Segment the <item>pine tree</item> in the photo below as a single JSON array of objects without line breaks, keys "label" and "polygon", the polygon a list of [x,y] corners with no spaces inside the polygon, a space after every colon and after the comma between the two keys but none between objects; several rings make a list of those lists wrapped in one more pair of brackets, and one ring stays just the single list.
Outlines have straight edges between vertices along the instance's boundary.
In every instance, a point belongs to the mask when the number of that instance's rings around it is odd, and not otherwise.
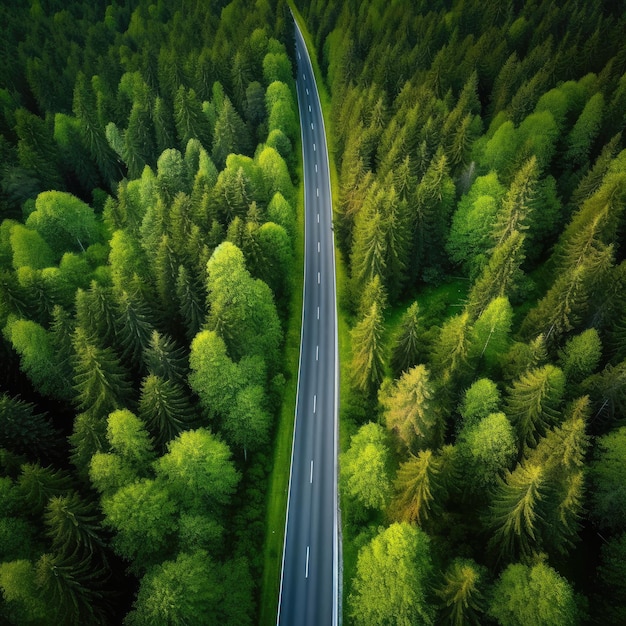
[{"label": "pine tree", "polygon": [[486,606],[485,595],[482,588],[485,583],[486,569],[467,559],[456,558],[445,571],[444,583],[435,591],[441,600],[443,623],[453,626],[480,626]]},{"label": "pine tree", "polygon": [[92,556],[103,548],[104,544],[100,522],[100,516],[97,512],[96,507],[84,500],[75,491],[65,495],[51,497],[47,504],[44,519],[47,529],[47,534],[51,538],[53,550],[61,554],[69,556],[77,553]]},{"label": "pine tree", "polygon": [[548,495],[544,472],[540,466],[524,464],[519,466],[512,472],[508,472],[499,485],[490,508],[488,522],[492,535],[489,545],[497,556],[497,560],[509,560],[518,557],[528,557],[540,551],[540,543],[539,526],[542,520],[542,505]]},{"label": "pine tree", "polygon": [[520,442],[523,448],[535,447],[538,441],[538,437],[544,434],[547,427],[555,424],[559,417],[559,406],[564,390],[565,380],[562,370],[552,365],[545,365],[522,374],[519,379],[514,382],[508,393],[506,412],[517,433]]},{"label": "pine tree", "polygon": [[23,454],[36,459],[46,455],[53,454],[60,443],[59,433],[53,427],[46,413],[37,413],[35,405],[2,393],[0,397],[0,447],[5,448],[16,454]]},{"label": "pine tree", "polygon": [[381,402],[385,409],[385,418],[387,427],[395,432],[400,440],[410,451],[422,449],[429,447],[436,447],[440,443],[441,433],[440,417],[432,400],[434,391],[429,372],[424,365],[417,365],[403,374],[390,390],[388,394],[381,396]]},{"label": "pine tree", "polygon": [[76,321],[90,341],[103,345],[113,345],[115,338],[115,320],[116,312],[113,305],[114,300],[110,288],[104,287],[92,280],[89,290],[78,289],[76,293]]},{"label": "pine tree", "polygon": [[425,341],[419,309],[419,305],[416,300],[408,308],[403,315],[400,324],[400,329],[396,338],[395,343],[392,349],[391,363],[395,372],[399,374],[408,370],[418,364],[419,360],[425,353]]},{"label": "pine tree", "polygon": [[141,370],[143,366],[143,353],[149,345],[152,334],[154,330],[150,320],[151,316],[147,305],[137,294],[131,295],[126,291],[122,291],[116,299],[117,311],[115,322],[118,343],[122,350],[122,358],[124,362],[130,362],[136,370]]},{"label": "pine tree", "polygon": [[399,520],[417,524],[423,526],[430,515],[438,513],[441,509],[442,500],[445,496],[445,489],[442,483],[441,472],[443,462],[439,456],[428,449],[419,451],[417,456],[413,456],[406,462],[401,465],[397,473],[394,485],[397,496],[391,507],[394,517]]},{"label": "pine tree", "polygon": [[494,298],[511,295],[521,274],[520,267],[524,259],[523,245],[525,236],[518,231],[513,231],[500,245],[495,248],[487,264],[484,268],[481,275],[471,288],[468,299],[467,309],[473,319],[477,318]]},{"label": "pine tree", "polygon": [[182,84],[177,89],[174,101],[174,117],[180,148],[184,149],[190,139],[198,139],[207,149],[211,144],[211,137],[208,121],[202,110],[202,107],[193,89],[186,89]]},{"label": "pine tree", "polygon": [[188,364],[183,349],[175,344],[173,339],[155,330],[151,335],[149,345],[144,351],[143,356],[145,363],[151,374],[176,383],[185,381],[188,370]]},{"label": "pine tree", "polygon": [[384,352],[383,333],[384,329],[382,312],[374,301],[368,313],[354,328],[351,332],[351,340],[353,352],[351,369],[352,375],[352,382],[356,389],[371,395],[381,382],[383,377],[383,364]]},{"label": "pine tree", "polygon": [[102,419],[112,411],[123,406],[130,393],[130,387],[127,374],[114,353],[110,348],[100,348],[89,338],[83,329],[79,327],[75,333],[74,343],[76,354],[74,385],[77,394],[76,399],[76,405],[86,416],[98,419]]},{"label": "pine tree", "polygon": [[189,428],[196,422],[196,415],[184,389],[180,384],[153,374],[151,374],[142,381],[138,415],[147,426],[155,441],[157,447],[162,450],[164,445],[185,429]]},{"label": "pine tree", "polygon": [[41,514],[50,498],[63,495],[72,487],[72,482],[68,473],[62,470],[52,468],[51,466],[43,467],[36,463],[34,464],[23,464],[20,469],[20,474],[17,480],[19,491],[29,510],[35,514]]},{"label": "pine tree", "polygon": [[518,170],[506,194],[503,199],[494,224],[492,236],[496,247],[502,245],[506,239],[516,232],[523,232],[529,228],[528,220],[533,208],[533,200],[537,186],[538,172],[537,159],[533,156]]},{"label": "pine tree", "polygon": [[47,553],[42,555],[36,564],[36,583],[41,589],[55,623],[77,626],[87,623],[97,626],[106,624],[108,619],[108,608],[105,601],[105,593],[103,589],[107,574],[103,567],[97,567],[89,557],[78,558],[76,554],[66,555],[59,553]]},{"label": "pine tree", "polygon": [[186,336],[190,340],[199,332],[204,322],[206,315],[205,307],[206,295],[199,282],[192,277],[184,265],[180,264],[176,284],[176,293],[179,305],[179,311],[186,327]]},{"label": "pine tree", "polygon": [[448,161],[442,149],[439,149],[431,161],[416,190],[413,205],[412,244],[410,276],[414,280],[419,276],[425,267],[435,267],[441,265],[444,261],[443,249],[448,236],[450,218],[456,193],[454,184],[449,174]]}]

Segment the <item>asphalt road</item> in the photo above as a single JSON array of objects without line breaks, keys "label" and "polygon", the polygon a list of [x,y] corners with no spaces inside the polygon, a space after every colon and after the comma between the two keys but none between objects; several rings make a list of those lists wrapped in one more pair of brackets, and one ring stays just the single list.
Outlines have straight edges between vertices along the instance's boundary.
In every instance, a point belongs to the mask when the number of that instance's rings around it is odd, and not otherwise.
[{"label": "asphalt road", "polygon": [[301,344],[296,411],[278,616],[279,626],[329,626],[338,624],[339,577],[338,572],[337,471],[337,410],[338,370],[334,241],[328,158],[324,126],[318,94],[309,57],[301,34],[296,27],[297,86],[302,138],[305,196],[305,257]]}]

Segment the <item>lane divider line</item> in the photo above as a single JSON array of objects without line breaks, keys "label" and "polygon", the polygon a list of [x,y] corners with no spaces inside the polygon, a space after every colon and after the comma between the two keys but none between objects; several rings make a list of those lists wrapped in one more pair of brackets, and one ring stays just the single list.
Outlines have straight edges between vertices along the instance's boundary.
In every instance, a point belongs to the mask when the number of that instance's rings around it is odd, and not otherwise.
[{"label": "lane divider line", "polygon": [[310,550],[309,546],[307,546],[306,553],[305,576],[305,578],[308,578],[309,568],[309,558]]}]

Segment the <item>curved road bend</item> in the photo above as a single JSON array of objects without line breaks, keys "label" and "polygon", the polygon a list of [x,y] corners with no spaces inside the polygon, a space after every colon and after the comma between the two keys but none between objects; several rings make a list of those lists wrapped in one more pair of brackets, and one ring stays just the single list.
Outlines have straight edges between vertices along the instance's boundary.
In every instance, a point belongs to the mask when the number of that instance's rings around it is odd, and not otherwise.
[{"label": "curved road bend", "polygon": [[277,625],[282,626],[336,626],[338,622],[338,605],[339,583],[338,564],[339,548],[337,518],[337,433],[338,366],[334,244],[328,156],[320,102],[309,56],[300,31],[296,25],[297,89],[301,126],[305,199],[305,256],[302,324],[297,398]]}]

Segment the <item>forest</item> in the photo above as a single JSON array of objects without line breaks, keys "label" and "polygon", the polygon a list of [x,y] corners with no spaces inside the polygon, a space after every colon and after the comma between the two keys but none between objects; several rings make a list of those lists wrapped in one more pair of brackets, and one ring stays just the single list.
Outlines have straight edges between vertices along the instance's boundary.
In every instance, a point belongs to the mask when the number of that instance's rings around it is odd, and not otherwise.
[{"label": "forest", "polygon": [[338,173],[335,213],[337,242],[348,270],[340,305],[351,327],[342,384],[342,454],[340,459],[343,529],[344,623],[360,625],[427,624],[573,625],[626,623],[626,266],[624,206],[626,202],[626,20],[623,3],[520,0],[417,0],[413,2],[296,0],[312,34],[330,95],[331,143]]},{"label": "forest", "polygon": [[15,0],[1,3],[0,172],[0,623],[18,625],[88,625],[257,624],[267,484],[275,420],[287,377],[282,358],[284,328],[294,283],[293,265],[299,131],[293,74],[294,24],[284,1],[105,1]]},{"label": "forest", "polygon": [[[336,173],[335,235],[347,272],[338,303],[350,330],[343,358],[340,476],[343,529],[343,607],[345,624],[554,626],[626,624],[626,142],[626,13],[622,2],[487,0],[295,0],[313,39],[330,97],[327,125]],[[0,622],[17,626],[84,625],[258,624],[267,492],[277,415],[291,373],[283,363],[284,336],[293,292],[302,287],[294,270],[299,178],[299,126],[294,79],[293,21],[286,0],[94,0],[7,0],[1,4],[0,161]]]}]

